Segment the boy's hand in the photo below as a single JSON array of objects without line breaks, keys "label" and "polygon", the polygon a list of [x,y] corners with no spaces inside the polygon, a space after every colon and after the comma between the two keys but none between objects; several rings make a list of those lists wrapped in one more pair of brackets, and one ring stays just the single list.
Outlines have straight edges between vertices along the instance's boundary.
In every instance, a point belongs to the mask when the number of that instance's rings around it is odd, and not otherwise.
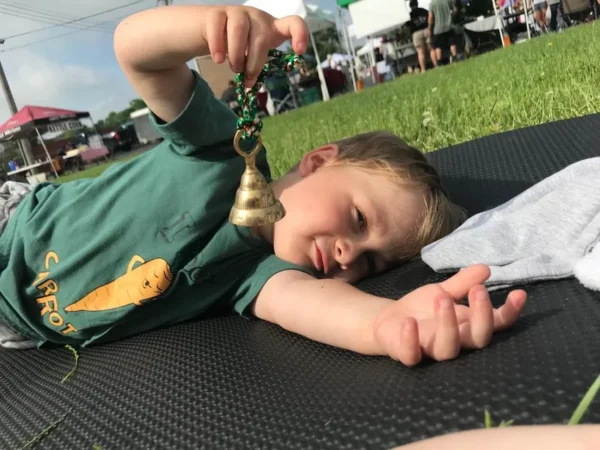
[{"label": "boy's hand", "polygon": [[205,38],[214,61],[219,64],[224,63],[228,54],[231,68],[235,72],[245,72],[246,86],[251,87],[255,82],[263,66],[268,61],[268,51],[279,46],[287,40],[291,39],[294,52],[301,55],[306,51],[309,35],[307,25],[300,16],[290,16],[280,19],[276,19],[272,16],[256,8],[239,6],[222,6],[209,9],[206,23]]},{"label": "boy's hand", "polygon": [[[483,265],[475,265],[462,270],[457,274],[441,283],[427,285],[413,291],[380,312],[374,323],[374,336],[383,353],[410,366],[419,363],[424,355],[439,361],[455,358],[462,348],[482,348],[488,345],[494,332],[502,330],[512,325],[520,315],[526,300],[526,293],[520,289],[510,292],[504,305],[497,309],[493,309],[487,290],[482,284],[490,275],[489,267]],[[468,295],[469,307],[457,303]]]},{"label": "boy's hand", "polygon": [[228,53],[233,71],[246,73],[246,85],[251,88],[268,58],[268,50],[276,47],[291,38],[294,51],[300,55],[306,50],[309,36],[306,24],[299,16],[292,16],[277,20],[268,14],[255,8],[237,6],[176,5],[163,8],[151,8],[137,13],[123,20],[116,29],[114,41],[115,54],[121,67],[131,84],[155,115],[167,123],[176,119],[186,106],[194,89],[194,77],[186,63],[195,58],[210,54],[217,63],[223,63]]}]

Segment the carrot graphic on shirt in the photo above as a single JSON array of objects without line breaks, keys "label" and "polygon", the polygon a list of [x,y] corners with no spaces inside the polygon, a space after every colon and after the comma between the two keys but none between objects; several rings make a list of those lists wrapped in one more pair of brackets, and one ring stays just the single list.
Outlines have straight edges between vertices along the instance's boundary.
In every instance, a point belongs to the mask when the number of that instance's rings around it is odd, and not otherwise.
[{"label": "carrot graphic on shirt", "polygon": [[[102,311],[120,308],[132,304],[141,307],[142,301],[149,300],[157,297],[169,287],[174,278],[169,265],[164,259],[158,258],[147,262],[136,254],[129,263],[127,271],[124,275],[111,282],[97,288],[78,301],[65,307],[65,311],[69,312],[86,311]],[[137,263],[141,264],[134,269]]]}]

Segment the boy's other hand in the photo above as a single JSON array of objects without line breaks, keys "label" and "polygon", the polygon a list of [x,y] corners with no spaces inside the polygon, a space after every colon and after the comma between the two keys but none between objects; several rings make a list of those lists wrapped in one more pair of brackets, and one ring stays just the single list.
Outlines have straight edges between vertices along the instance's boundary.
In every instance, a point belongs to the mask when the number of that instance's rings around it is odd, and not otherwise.
[{"label": "boy's other hand", "polygon": [[214,61],[219,64],[225,62],[227,53],[231,68],[236,73],[245,72],[246,87],[251,87],[255,82],[268,58],[268,51],[279,46],[288,39],[292,39],[292,47],[295,53],[302,54],[306,51],[309,37],[308,27],[303,19],[298,16],[290,16],[280,19],[276,19],[267,13],[253,7],[235,6],[222,6],[209,9],[206,23],[205,38]]},{"label": "boy's other hand", "polygon": [[[380,312],[374,323],[374,335],[383,352],[406,365],[412,366],[420,362],[424,355],[439,361],[456,358],[463,348],[472,349],[486,347],[491,340],[493,333],[504,329],[514,324],[523,309],[526,299],[526,293],[521,290],[514,290],[508,294],[505,304],[495,310],[492,306],[489,295],[483,284],[490,274],[489,268],[484,265],[475,265],[462,270],[450,278],[440,283],[427,285],[413,291]],[[466,295],[468,297],[469,307],[458,304]]]}]

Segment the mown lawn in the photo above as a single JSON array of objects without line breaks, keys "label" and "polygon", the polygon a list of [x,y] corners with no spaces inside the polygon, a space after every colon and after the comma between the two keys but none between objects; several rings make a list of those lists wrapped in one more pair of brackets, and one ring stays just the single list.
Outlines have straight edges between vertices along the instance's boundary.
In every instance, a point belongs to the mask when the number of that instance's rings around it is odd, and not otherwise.
[{"label": "mown lawn", "polygon": [[[349,94],[324,103],[314,104],[290,113],[265,119],[263,135],[274,177],[279,176],[296,163],[302,153],[319,145],[357,133],[378,129],[387,129],[399,134],[408,142],[424,151],[430,151],[498,132],[599,112],[600,106],[600,22],[567,29],[564,33],[549,35],[472,58],[466,61],[421,74],[406,76],[356,94]],[[63,177],[61,181],[97,175],[106,167],[97,167],[68,177]]]}]

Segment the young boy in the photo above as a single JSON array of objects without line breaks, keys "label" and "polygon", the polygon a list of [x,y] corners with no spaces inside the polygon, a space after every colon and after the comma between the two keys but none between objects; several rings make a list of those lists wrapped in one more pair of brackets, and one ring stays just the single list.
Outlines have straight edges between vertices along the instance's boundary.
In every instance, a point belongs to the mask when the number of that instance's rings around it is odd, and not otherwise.
[{"label": "young boy", "polygon": [[[291,38],[296,53],[306,51],[308,36],[306,25],[298,16],[276,20],[264,12],[243,6],[183,6],[148,9],[121,22],[115,33],[115,54],[127,77],[149,107],[164,142],[136,159],[112,166],[98,178],[36,186],[31,193],[8,195],[3,209],[8,218],[0,238],[0,336],[4,347],[23,348],[53,344],[87,345],[111,341],[197,317],[210,310],[235,309],[238,313],[267,320],[311,339],[365,354],[387,355],[410,366],[426,356],[439,360],[457,357],[461,348],[482,348],[489,343],[492,333],[513,324],[523,308],[526,293],[513,290],[502,307],[494,311],[483,283],[489,275],[488,267],[474,265],[442,283],[424,286],[396,301],[367,294],[348,284],[418,255],[421,247],[453,231],[464,217],[445,197],[437,174],[421,154],[390,133],[370,133],[329,144],[306,153],[294,170],[271,184],[287,211],[285,218],[273,225],[249,229],[234,226],[227,220],[245,163],[232,147],[237,120],[225,104],[215,99],[206,83],[185,64],[195,56],[211,54],[217,63],[224,63],[227,53],[234,71],[246,73],[248,87],[253,84],[270,50]],[[264,150],[256,161],[263,174],[269,174]],[[470,307],[454,304],[468,295]]]}]

